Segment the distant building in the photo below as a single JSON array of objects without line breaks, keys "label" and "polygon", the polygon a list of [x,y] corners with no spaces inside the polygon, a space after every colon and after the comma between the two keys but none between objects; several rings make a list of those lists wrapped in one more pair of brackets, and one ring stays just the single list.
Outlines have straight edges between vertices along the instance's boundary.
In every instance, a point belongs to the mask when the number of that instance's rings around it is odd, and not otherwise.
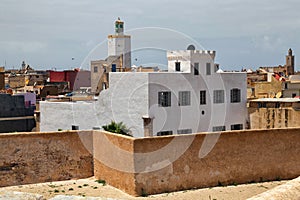
[{"label": "distant building", "polygon": [[285,79],[277,74],[261,71],[263,70],[259,70],[255,72],[247,72],[247,97],[248,99],[259,98],[272,98],[277,96],[281,96],[282,89],[282,85],[284,84]]},{"label": "distant building", "polygon": [[108,73],[111,72],[120,72],[131,71],[131,36],[127,35],[124,35],[124,22],[119,19],[115,23],[115,35],[108,35],[108,57],[104,60],[99,60],[91,61],[91,91],[97,95],[103,90],[109,88]]},{"label": "distant building", "polygon": [[268,67],[260,67],[260,69],[263,69],[267,71],[268,72],[276,72],[287,77],[287,76],[292,75],[295,73],[295,67],[294,56],[292,50],[293,49],[289,49],[288,51],[288,55],[286,55],[286,64],[284,66],[278,65],[280,66]]},{"label": "distant building", "polygon": [[104,60],[99,60],[91,61],[91,90],[92,92],[97,94],[97,95],[103,90],[108,88],[109,86],[109,82],[108,77],[109,72],[121,72],[126,71],[122,67],[122,61],[121,56],[110,56]]},{"label": "distant building", "polygon": [[23,74],[15,74],[13,73],[9,75],[8,78],[8,83],[10,88],[15,89],[24,87],[26,85],[25,82],[25,75]]},{"label": "distant building", "polygon": [[251,100],[249,104],[248,110],[250,122],[250,129],[262,129],[279,128],[296,127],[300,126],[300,98],[263,98],[261,99]]},{"label": "distant building", "polygon": [[50,75],[50,82],[53,83],[61,83],[68,82],[69,84],[69,90],[72,91],[79,90],[81,86],[82,87],[90,87],[91,79],[91,75],[90,71],[82,71],[78,69],[73,70],[55,71],[49,71]]},{"label": "distant building", "polygon": [[289,98],[300,97],[300,75],[291,75],[286,82],[284,82],[282,89],[282,93],[284,98]]},{"label": "distant building", "polygon": [[0,132],[3,133],[15,132],[19,132],[26,131],[24,132],[32,131],[32,130],[35,126],[34,111],[35,107],[28,103],[26,107],[25,102],[24,95],[12,96],[9,94],[0,94]]}]

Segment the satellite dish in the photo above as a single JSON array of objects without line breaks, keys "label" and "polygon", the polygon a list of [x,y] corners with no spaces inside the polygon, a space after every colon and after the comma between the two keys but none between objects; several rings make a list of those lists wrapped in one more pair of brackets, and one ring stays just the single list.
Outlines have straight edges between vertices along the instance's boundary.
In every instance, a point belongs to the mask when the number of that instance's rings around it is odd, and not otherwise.
[{"label": "satellite dish", "polygon": [[190,44],[187,48],[187,50],[195,50],[195,46],[191,44],[191,46]]}]

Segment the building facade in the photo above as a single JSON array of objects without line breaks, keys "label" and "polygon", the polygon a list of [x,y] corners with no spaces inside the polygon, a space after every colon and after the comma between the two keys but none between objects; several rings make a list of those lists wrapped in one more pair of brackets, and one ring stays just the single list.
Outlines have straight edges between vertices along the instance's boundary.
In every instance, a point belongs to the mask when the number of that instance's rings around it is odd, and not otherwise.
[{"label": "building facade", "polygon": [[[246,102],[246,73],[228,72],[218,73],[217,68],[214,62],[215,55],[215,51],[206,51],[186,50],[184,51],[169,51],[167,54],[169,72],[152,72],[148,73],[144,72],[137,73],[131,72],[113,72],[109,73],[109,88],[101,92],[96,102],[59,103],[41,102],[40,106],[41,110],[41,131],[50,131],[58,128],[65,129],[70,129],[73,124],[79,125],[79,129],[90,129],[103,126],[113,120],[118,122],[122,121],[130,130],[134,137],[157,136],[176,134],[184,134],[197,132],[235,130],[246,128],[247,113]],[[59,127],[55,122],[60,123]]]},{"label": "building facade", "polygon": [[258,72],[250,72],[252,73],[247,73],[247,91],[248,89],[247,97],[248,99],[259,98],[273,98],[280,94],[282,91],[282,85],[284,85],[284,81],[286,80],[280,77],[278,80],[274,74],[275,73],[266,72],[268,73]]},{"label": "building facade", "polygon": [[27,132],[32,130],[35,126],[34,112],[35,106],[34,106],[29,102],[26,104],[24,95],[16,95],[12,96],[9,94],[0,94],[0,133],[18,132],[27,131]]},{"label": "building facade", "polygon": [[287,81],[282,85],[282,93],[284,98],[290,98],[299,97],[300,95],[300,75],[291,75]]},{"label": "building facade", "polygon": [[248,110],[250,122],[250,129],[264,129],[279,128],[296,127],[300,127],[300,102],[299,98],[263,98],[261,99],[251,100],[249,104]]},{"label": "building facade", "polygon": [[67,88],[71,91],[75,91],[80,89],[80,87],[90,87],[91,81],[91,75],[90,71],[75,69],[73,70],[55,71],[49,71],[50,75],[50,82],[53,83],[63,83],[68,82],[69,84],[69,88]]}]

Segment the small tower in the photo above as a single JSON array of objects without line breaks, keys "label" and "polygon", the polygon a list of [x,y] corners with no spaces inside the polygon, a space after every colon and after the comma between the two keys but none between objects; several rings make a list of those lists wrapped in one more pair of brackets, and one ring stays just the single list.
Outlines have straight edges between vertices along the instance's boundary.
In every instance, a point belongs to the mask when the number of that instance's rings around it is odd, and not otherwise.
[{"label": "small tower", "polygon": [[288,55],[286,57],[286,66],[285,66],[287,70],[287,75],[293,75],[294,73],[294,57],[291,47],[288,51]]},{"label": "small tower", "polygon": [[123,35],[124,31],[124,22],[120,20],[119,16],[118,18],[119,19],[115,21],[115,34],[118,35]]},{"label": "small tower", "polygon": [[124,35],[124,22],[119,19],[121,18],[118,18],[115,22],[115,34],[113,35],[108,35],[108,56],[122,56],[122,68],[130,68],[131,66],[131,39],[130,35]]}]

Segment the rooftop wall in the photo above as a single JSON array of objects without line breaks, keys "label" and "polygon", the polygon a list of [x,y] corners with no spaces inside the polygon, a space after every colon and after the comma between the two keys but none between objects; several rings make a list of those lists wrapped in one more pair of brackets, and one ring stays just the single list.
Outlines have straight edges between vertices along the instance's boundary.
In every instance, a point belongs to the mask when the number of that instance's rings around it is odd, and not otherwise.
[{"label": "rooftop wall", "polygon": [[78,132],[74,131],[68,132],[59,132],[37,133],[14,133],[0,134],[0,187],[6,186],[17,185],[55,181],[72,179],[73,178],[85,178],[93,176],[92,136],[92,131],[82,131]]},{"label": "rooftop wall", "polygon": [[286,129],[255,130],[243,131],[235,131],[216,133],[205,133],[146,138],[133,138],[101,131],[77,131],[42,133],[0,134],[0,186],[18,185],[22,184],[90,177],[94,175],[98,179],[104,179],[109,184],[133,195],[151,194],[196,188],[210,187],[218,185],[238,184],[251,182],[268,181],[279,179],[291,179],[300,176],[300,145],[300,128],[290,128]]},{"label": "rooftop wall", "polygon": [[[210,187],[220,185],[255,182],[280,179],[291,179],[300,175],[300,161],[299,157],[300,149],[299,145],[300,139],[300,128],[289,129],[258,130],[244,131],[236,131],[217,133],[209,133],[175,136],[158,137],[138,139],[114,138],[119,136],[111,135],[102,137],[102,140],[94,140],[94,152],[100,152],[101,149],[113,150],[115,151],[107,151],[107,157],[119,162],[115,163],[108,160],[102,160],[102,157],[95,156],[95,169],[102,169],[94,171],[96,178],[104,179],[110,184],[132,195],[151,194],[196,188]],[[118,179],[116,176],[123,177]]]}]

